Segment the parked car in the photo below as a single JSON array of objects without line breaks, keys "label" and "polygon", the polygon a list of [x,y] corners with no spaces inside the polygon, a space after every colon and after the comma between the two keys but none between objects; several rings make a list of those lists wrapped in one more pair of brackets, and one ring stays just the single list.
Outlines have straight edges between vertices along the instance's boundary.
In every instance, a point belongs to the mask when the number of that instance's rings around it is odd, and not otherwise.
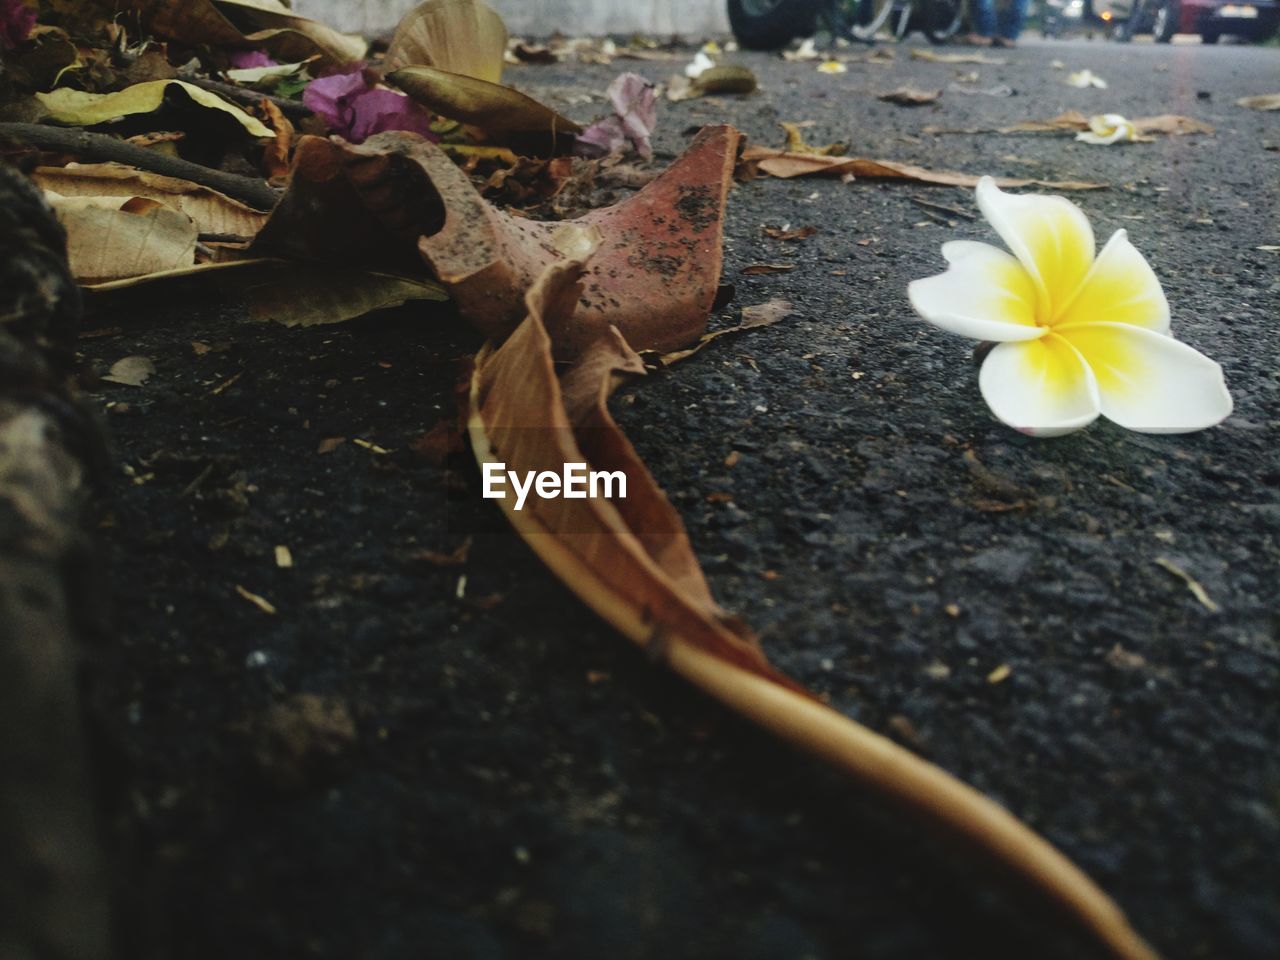
[{"label": "parked car", "polygon": [[1198,33],[1204,43],[1216,43],[1222,35],[1240,36],[1253,41],[1267,40],[1280,30],[1280,0],[1094,0],[1095,12],[1100,19],[1113,23],[1115,38],[1125,41],[1140,33],[1151,33],[1157,42],[1169,43],[1175,33]]}]

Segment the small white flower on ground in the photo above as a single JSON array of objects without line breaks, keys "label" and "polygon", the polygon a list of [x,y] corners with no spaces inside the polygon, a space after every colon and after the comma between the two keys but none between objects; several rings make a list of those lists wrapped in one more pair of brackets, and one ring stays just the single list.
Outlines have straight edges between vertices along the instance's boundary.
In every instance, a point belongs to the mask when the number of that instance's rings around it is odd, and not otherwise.
[{"label": "small white flower on ground", "polygon": [[695,79],[708,69],[714,67],[715,63],[706,53],[699,51],[692,62],[685,67],[684,72],[685,76],[691,79]]},{"label": "small white flower on ground", "polygon": [[1088,131],[1077,133],[1076,140],[1095,145],[1108,145],[1120,142],[1133,142],[1137,140],[1136,126],[1120,114],[1103,114],[1090,117]]},{"label": "small white flower on ground", "polygon": [[1105,89],[1109,86],[1106,81],[1092,72],[1091,70],[1084,69],[1069,74],[1066,81],[1069,85],[1079,88],[1095,87],[1101,89]]},{"label": "small white flower on ground", "polygon": [[1169,335],[1170,315],[1167,300],[1151,267],[1129,241],[1125,230],[1118,230],[1096,256],[1093,231],[1083,212],[1064,197],[1007,194],[986,176],[977,184],[977,206],[1013,254],[983,242],[955,241],[944,244],[941,253],[950,266],[945,273],[910,283],[907,294],[913,307],[925,320],[949,332],[997,343],[985,359],[979,377],[980,391],[997,419],[1029,435],[1054,436],[1079,430],[1101,415],[1131,430],[1153,433],[1189,432],[1215,425],[1231,414],[1232,403],[1220,365]]}]

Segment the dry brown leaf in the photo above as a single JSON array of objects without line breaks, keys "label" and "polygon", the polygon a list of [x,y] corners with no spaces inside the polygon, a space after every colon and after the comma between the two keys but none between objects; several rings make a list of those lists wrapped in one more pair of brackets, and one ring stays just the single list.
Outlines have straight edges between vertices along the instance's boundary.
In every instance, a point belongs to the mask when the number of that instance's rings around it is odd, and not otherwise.
[{"label": "dry brown leaf", "polygon": [[793,311],[792,302],[781,299],[773,299],[762,304],[746,306],[742,309],[742,322],[732,327],[724,328],[704,334],[694,345],[683,349],[664,353],[652,358],[659,366],[668,366],[696,354],[711,342],[723,336],[735,334],[749,330],[772,325],[791,315]]},{"label": "dry brown leaf", "polygon": [[427,66],[497,84],[501,77],[508,35],[501,17],[481,0],[428,0],[407,13],[396,28],[385,58],[385,68],[390,72],[410,65]]},{"label": "dry brown leaf", "polygon": [[910,107],[925,105],[935,103],[942,95],[942,89],[928,90],[922,90],[908,86],[903,86],[893,91],[879,95],[878,99],[882,101]]},{"label": "dry brown leaf", "polygon": [[819,233],[816,227],[809,225],[799,228],[787,229],[771,226],[765,226],[762,231],[767,237],[783,241],[793,241],[806,239]]},{"label": "dry brown leaf", "polygon": [[785,131],[786,137],[784,148],[785,152],[815,154],[827,156],[842,156],[847,153],[848,148],[847,144],[837,142],[822,146],[812,146],[806,142],[802,133],[802,128],[813,125],[813,121],[806,121],[801,123],[781,122],[780,124]]},{"label": "dry brown leaf", "polygon": [[164,176],[117,163],[78,164],[72,163],[64,167],[38,167],[33,175],[37,184],[64,197],[91,196],[128,198],[147,197],[180,211],[195,221],[199,233],[253,237],[266,221],[267,215],[207,187],[177,178]]},{"label": "dry brown leaf", "polygon": [[1138,134],[1159,133],[1176,136],[1199,134],[1214,134],[1214,128],[1207,123],[1182,115],[1165,114],[1156,116],[1139,118],[1132,121]]},{"label": "dry brown leaf", "polygon": [[742,274],[747,275],[765,275],[789,272],[796,268],[796,264],[752,264],[742,269]]},{"label": "dry brown leaf", "polygon": [[461,122],[481,132],[486,142],[508,143],[532,140],[543,149],[552,148],[566,135],[581,133],[581,125],[522,93],[502,85],[426,66],[408,66],[387,74],[386,81],[398,87],[416,101],[442,116]]},{"label": "dry brown leaf", "polygon": [[532,498],[517,512],[511,499],[500,500],[505,513],[534,550],[593,609],[623,633],[661,656],[670,635],[712,653],[719,658],[795,690],[795,685],[769,667],[753,638],[731,628],[728,618],[713,601],[680,520],[610,416],[604,402],[619,377],[643,374],[644,364],[613,328],[586,346],[562,380],[556,376],[549,330],[566,326],[583,292],[584,263],[573,260],[549,267],[527,294],[528,316],[500,347],[487,346],[477,358],[470,400],[469,431],[478,462],[504,462],[508,471],[561,471],[565,463],[586,462],[595,470],[622,471],[627,477],[626,498],[573,500]]},{"label": "dry brown leaf", "polygon": [[[931,135],[951,133],[969,134],[1058,133],[1072,133],[1090,130],[1089,117],[1076,110],[1068,110],[1052,118],[1026,120],[1005,127],[993,128],[973,128],[953,129],[926,127],[923,132]],[[1136,118],[1132,122],[1138,134],[1160,133],[1177,136],[1195,134],[1212,134],[1215,130],[1210,124],[1182,115],[1164,114],[1150,117]]]},{"label": "dry brown leaf", "polygon": [[194,263],[199,228],[189,216],[152,199],[140,197],[64,197],[46,190],[46,194],[67,234],[68,257],[73,276],[85,284],[142,275],[189,266]]},{"label": "dry brown leaf", "polygon": [[1235,102],[1239,106],[1264,111],[1280,110],[1280,93],[1250,96],[1241,98]]},{"label": "dry brown leaf", "polygon": [[625,498],[530,499],[518,510],[513,497],[498,500],[510,523],[550,570],[592,610],[634,643],[715,698],[770,731],[848,773],[895,804],[976,845],[978,849],[1034,884],[1121,959],[1156,960],[1116,907],[1078,868],[999,806],[931,764],[820,703],[769,664],[749,630],[723,613],[711,596],[679,518],[608,413],[605,401],[616,383],[643,370],[640,359],[612,327],[585,347],[560,379],[556,376],[550,331],[564,326],[583,293],[584,260],[549,265],[527,294],[528,315],[501,346],[487,345],[477,358],[468,404],[468,430],[477,463],[523,474],[546,471],[559,474],[567,463],[582,463],[596,471],[620,471],[628,478]]},{"label": "dry brown leaf", "polygon": [[[346,237],[362,236],[387,248],[393,244],[420,252],[463,313],[490,338],[503,339],[525,315],[524,294],[546,266],[571,256],[593,230],[602,236],[601,248],[592,259],[585,297],[564,329],[553,330],[558,350],[567,357],[615,324],[637,349],[672,349],[698,336],[717,294],[721,266],[723,208],[740,134],[728,126],[706,127],[681,158],[635,195],[618,205],[593,211],[576,220],[544,223],[510,215],[486,202],[443,150],[411,134],[382,133],[357,146],[304,137],[288,193],[259,235],[254,251],[295,254],[314,235],[350,254],[346,240],[333,240],[330,229],[317,226],[317,205],[324,201],[322,218],[342,204],[350,205],[339,215]],[[328,256],[311,255],[313,259],[347,262],[331,250]],[[308,183],[311,175],[324,182]]]},{"label": "dry brown leaf", "polygon": [[264,146],[261,164],[262,171],[268,179],[284,178],[288,174],[295,136],[295,129],[292,123],[271,99],[263,97],[258,108],[265,122],[276,136]]},{"label": "dry brown leaf", "polygon": [[[975,187],[980,176],[954,172],[929,170],[912,164],[864,158],[841,158],[812,154],[787,153],[776,149],[754,146],[746,149],[741,157],[744,162],[769,175],[781,178],[816,175],[904,180],[941,185]],[[1107,189],[1107,184],[1076,181],[1052,181],[1018,178],[994,178],[997,185],[1005,188],[1032,186],[1063,190],[1084,190]]]}]

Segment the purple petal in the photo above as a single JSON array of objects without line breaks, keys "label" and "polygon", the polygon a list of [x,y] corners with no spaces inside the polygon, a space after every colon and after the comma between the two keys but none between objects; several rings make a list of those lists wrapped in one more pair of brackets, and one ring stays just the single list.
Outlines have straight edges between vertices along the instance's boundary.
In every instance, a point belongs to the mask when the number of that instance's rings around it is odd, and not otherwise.
[{"label": "purple petal", "polygon": [[354,112],[349,139],[358,143],[376,133],[387,131],[409,131],[435,139],[430,129],[430,118],[426,111],[403,93],[383,88],[371,88],[353,97],[350,102]]},{"label": "purple petal", "polygon": [[263,51],[259,50],[234,51],[230,57],[230,65],[232,69],[246,69],[275,66],[280,65]]},{"label": "purple petal", "polygon": [[626,137],[642,157],[652,156],[650,138],[657,122],[657,101],[655,86],[644,78],[634,73],[624,73],[615,78],[607,92]]},{"label": "purple petal", "polygon": [[15,48],[26,40],[36,21],[36,11],[21,0],[0,0],[0,47],[7,49]]},{"label": "purple petal", "polygon": [[586,158],[596,158],[625,151],[629,141],[621,120],[617,115],[607,117],[594,123],[576,137],[575,144],[575,153]]},{"label": "purple petal", "polygon": [[361,63],[349,72],[335,74],[313,80],[303,92],[303,104],[314,113],[322,118],[334,132],[345,136],[349,134],[354,115],[350,102],[351,98],[368,88]]}]

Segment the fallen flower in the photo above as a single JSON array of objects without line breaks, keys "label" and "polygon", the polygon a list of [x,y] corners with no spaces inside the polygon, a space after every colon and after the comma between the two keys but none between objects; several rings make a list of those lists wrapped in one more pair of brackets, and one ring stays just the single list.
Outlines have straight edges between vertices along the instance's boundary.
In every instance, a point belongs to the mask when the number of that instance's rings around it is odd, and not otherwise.
[{"label": "fallen flower", "polygon": [[714,67],[715,63],[706,53],[699,51],[696,55],[694,60],[684,68],[684,75],[690,79],[696,79],[705,71]]},{"label": "fallen flower", "polygon": [[14,49],[26,40],[36,22],[36,10],[21,0],[0,0],[0,49]]},{"label": "fallen flower", "polygon": [[816,48],[815,40],[811,37],[804,40],[795,51],[785,50],[781,53],[784,60],[795,62],[819,59],[820,55]]},{"label": "fallen flower", "polygon": [[908,295],[913,308],[927,321],[947,331],[998,343],[985,359],[980,374],[980,391],[997,419],[1033,436],[1056,436],[1079,430],[1101,415],[1131,430],[1155,433],[1187,432],[1213,426],[1231,413],[1232,403],[1220,365],[1169,335],[1169,307],[1158,278],[1120,229],[1096,256],[1092,228],[1081,210],[1063,197],[1006,194],[985,176],[976,188],[978,207],[1014,254],[981,242],[957,241],[944,244],[941,252],[951,266],[945,273],[909,284]]},{"label": "fallen flower", "polygon": [[575,152],[593,158],[624,152],[628,145],[632,146],[640,156],[647,159],[652,156],[650,137],[656,125],[657,113],[657,99],[655,85],[636,73],[625,73],[618,76],[609,86],[607,93],[615,113],[593,124],[577,137]]},{"label": "fallen flower", "polygon": [[1120,142],[1134,142],[1138,140],[1135,124],[1119,114],[1092,115],[1089,119],[1089,130],[1078,133],[1075,140],[1096,145],[1108,145]]},{"label": "fallen flower", "polygon": [[828,74],[841,74],[847,72],[847,67],[841,62],[837,60],[831,59],[823,62],[817,67],[817,71]]},{"label": "fallen flower", "polygon": [[366,70],[364,63],[356,63],[348,71],[316,79],[307,86],[302,98],[305,106],[326,121],[332,131],[355,143],[359,143],[376,133],[393,130],[410,131],[436,140],[430,129],[430,117],[418,104],[404,94],[378,84]]},{"label": "fallen flower", "polygon": [[229,57],[229,64],[232,69],[239,70],[277,66],[277,62],[262,50],[233,51]]},{"label": "fallen flower", "polygon": [[1101,89],[1105,89],[1109,86],[1104,79],[1094,74],[1088,68],[1069,74],[1066,80],[1068,85],[1078,88],[1082,88],[1093,87]]}]

